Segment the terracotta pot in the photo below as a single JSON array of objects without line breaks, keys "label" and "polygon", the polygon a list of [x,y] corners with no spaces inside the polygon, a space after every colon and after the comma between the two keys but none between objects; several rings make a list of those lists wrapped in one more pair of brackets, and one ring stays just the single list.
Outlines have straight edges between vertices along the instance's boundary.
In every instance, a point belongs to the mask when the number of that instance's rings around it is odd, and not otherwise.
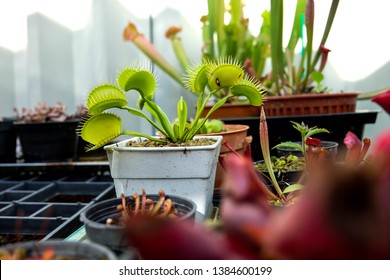
[{"label": "terracotta pot", "polygon": [[[244,141],[247,136],[247,133],[250,127],[246,125],[234,124],[224,124],[224,132],[215,133],[211,134],[203,134],[206,135],[218,135],[223,136],[223,141],[228,142],[233,149],[237,152],[242,155],[244,151],[244,144],[243,146]],[[222,185],[223,180],[225,173],[220,163],[218,162],[217,166],[215,182],[214,188],[214,192],[218,192],[221,191]],[[220,156],[225,156],[229,154],[230,150],[222,144],[220,152]]]},{"label": "terracotta pot", "polygon": [[[333,93],[331,94],[303,94],[287,96],[268,96],[264,97],[264,108],[267,116],[280,116],[299,115],[322,114],[330,114],[337,113],[354,112],[356,108],[357,93]],[[210,115],[210,118],[218,118],[222,119],[229,118],[238,118],[259,117],[260,113],[260,106],[254,106],[247,104],[225,104]],[[202,115],[203,117],[208,113],[212,106],[213,105],[207,105]]]},{"label": "terracotta pot", "polygon": [[350,112],[354,112],[356,108],[357,93],[335,93],[331,94],[305,94],[286,96],[270,96],[264,98],[264,108],[267,116],[278,116],[301,115],[328,114]]}]

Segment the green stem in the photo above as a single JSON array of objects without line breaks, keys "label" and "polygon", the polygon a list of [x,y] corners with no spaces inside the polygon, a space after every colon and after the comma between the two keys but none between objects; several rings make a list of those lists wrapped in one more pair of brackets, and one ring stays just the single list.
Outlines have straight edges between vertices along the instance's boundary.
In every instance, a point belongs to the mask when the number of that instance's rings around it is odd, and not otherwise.
[{"label": "green stem", "polygon": [[[328,17],[326,25],[320,45],[325,45],[326,41],[331,29],[336,12],[338,7],[339,1],[340,0],[333,0],[331,6],[328,16]],[[321,55],[321,51],[319,47],[314,57],[312,64],[311,62],[311,68],[307,70],[310,74],[312,72],[319,59]]]},{"label": "green stem", "polygon": [[172,36],[171,37],[171,41],[173,49],[177,58],[180,63],[183,70],[185,70],[189,67],[190,63],[184,48],[180,37],[174,35]]},{"label": "green stem", "polygon": [[[210,98],[214,93],[218,91],[219,90],[214,90],[210,92],[209,92],[202,104],[199,106],[201,99],[201,98],[198,99],[198,103],[196,115],[194,121],[192,122],[192,126],[190,130],[187,133],[185,140],[190,140],[196,134],[200,127],[197,125],[207,103]],[[204,93],[203,91],[202,95],[202,97]]]},{"label": "green stem", "polygon": [[206,43],[208,51],[209,56],[210,60],[215,58],[214,41],[214,33],[216,29],[215,21],[216,13],[217,13],[214,0],[208,0],[208,32],[206,32],[208,36],[208,40]]},{"label": "green stem", "polygon": [[163,138],[157,138],[147,135],[143,133],[136,132],[134,131],[126,130],[121,134],[125,134],[131,136],[137,137],[141,137],[154,141],[164,143],[168,142],[167,141],[167,140]]},{"label": "green stem", "polygon": [[215,26],[216,28],[217,40],[219,55],[223,54],[223,49],[225,45],[226,36],[224,28],[224,20],[225,8],[225,4],[224,0],[213,0],[215,1],[216,9]]},{"label": "green stem", "polygon": [[309,77],[311,72],[308,71],[312,68],[311,64],[312,54],[313,36],[314,28],[314,0],[308,0],[306,7],[305,16],[305,23],[307,36],[306,51],[306,71],[302,87],[303,90],[305,90],[307,86]]},{"label": "green stem", "polygon": [[226,103],[227,99],[228,99],[234,96],[233,95],[230,95],[226,96],[213,105],[213,106],[206,115],[201,122],[193,126],[193,129],[191,129],[191,134],[188,135],[190,140],[199,130],[206,122],[209,118],[211,114],[225,103]]},{"label": "green stem", "polygon": [[167,137],[169,137],[168,136],[162,127],[161,127],[145,114],[141,111],[133,108],[127,107],[123,108],[121,108],[126,110],[130,113],[136,116],[138,116],[143,118],[146,120],[155,128]]},{"label": "green stem", "polygon": [[155,63],[164,71],[176,81],[183,86],[184,84],[181,74],[166,60],[154,46],[143,34],[139,33],[136,27],[133,23],[129,23],[125,30],[124,35],[125,40],[133,42],[139,50],[140,50],[150,59]]},{"label": "green stem", "polygon": [[272,167],[272,163],[270,153],[268,134],[268,131],[267,124],[263,105],[261,108],[260,120],[260,124],[259,131],[261,148],[263,156],[263,158],[270,176],[272,183],[280,198],[284,200],[285,198],[283,193],[277,181]]},{"label": "green stem", "polygon": [[280,94],[280,83],[282,82],[284,65],[283,58],[283,1],[277,0],[271,0],[271,45],[271,57],[272,69],[273,81],[275,85],[276,90],[276,94]]},{"label": "green stem", "polygon": [[172,125],[168,117],[158,105],[152,101],[151,101],[148,99],[144,99],[150,110],[152,110],[155,114],[153,115],[157,116],[157,119],[163,128],[166,133],[166,134],[163,135],[167,135],[169,138],[170,139],[175,142],[177,140],[173,130]]}]

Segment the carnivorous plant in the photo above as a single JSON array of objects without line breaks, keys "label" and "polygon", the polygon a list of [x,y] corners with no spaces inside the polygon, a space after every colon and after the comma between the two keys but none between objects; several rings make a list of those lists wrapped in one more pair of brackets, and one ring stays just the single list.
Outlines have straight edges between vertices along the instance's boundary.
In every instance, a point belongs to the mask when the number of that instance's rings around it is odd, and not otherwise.
[{"label": "carnivorous plant", "polygon": [[[149,68],[135,65],[125,69],[120,73],[117,79],[117,85],[111,84],[103,84],[96,87],[89,93],[87,101],[88,112],[89,116],[82,122],[79,128],[79,133],[83,139],[91,144],[87,149],[94,150],[106,144],[122,135],[128,135],[147,138],[153,141],[183,143],[192,139],[206,122],[211,114],[220,107],[230,98],[244,95],[252,105],[259,106],[263,103],[263,90],[259,83],[247,77],[244,73],[243,67],[235,60],[227,58],[216,61],[205,61],[188,69],[187,74],[184,78],[184,83],[189,90],[198,95],[196,114],[191,122],[186,121],[189,119],[186,101],[181,97],[177,104],[177,121],[172,123],[159,105],[154,102],[154,96],[156,88],[156,77]],[[147,121],[164,136],[160,138],[147,135],[140,132],[128,130],[122,130],[122,119],[114,113],[105,111],[113,108],[124,110],[135,116],[141,117]],[[211,96],[217,92],[227,88],[228,95],[216,102],[205,117],[201,117],[203,111]],[[128,107],[127,92],[133,93],[135,90],[139,94],[137,108]],[[144,110],[151,114],[153,118],[149,117]]]}]

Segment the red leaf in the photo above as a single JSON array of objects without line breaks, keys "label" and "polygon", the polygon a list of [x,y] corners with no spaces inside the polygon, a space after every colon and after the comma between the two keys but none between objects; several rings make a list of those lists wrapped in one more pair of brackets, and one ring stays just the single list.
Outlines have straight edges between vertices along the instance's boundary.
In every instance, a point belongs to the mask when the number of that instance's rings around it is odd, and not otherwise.
[{"label": "red leaf", "polygon": [[390,113],[390,89],[378,95],[373,98],[372,97],[372,101],[376,103],[382,107],[389,115]]}]

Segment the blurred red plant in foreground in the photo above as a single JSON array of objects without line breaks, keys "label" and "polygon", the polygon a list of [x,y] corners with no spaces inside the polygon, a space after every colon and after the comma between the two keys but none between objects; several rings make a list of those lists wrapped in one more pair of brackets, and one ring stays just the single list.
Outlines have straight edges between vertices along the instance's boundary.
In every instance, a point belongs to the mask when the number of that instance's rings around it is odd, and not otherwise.
[{"label": "blurred red plant in foreground", "polygon": [[382,107],[389,115],[390,113],[390,89],[387,90],[372,98],[372,101],[376,103]]},{"label": "blurred red plant in foreground", "polygon": [[224,194],[220,205],[222,225],[219,229],[208,228],[202,224],[180,223],[173,221],[162,221],[141,231],[135,229],[134,224],[128,228],[129,237],[140,254],[141,258],[148,259],[390,259],[390,205],[388,201],[390,194],[390,130],[377,137],[369,161],[362,161],[370,143],[366,140],[363,144],[352,133],[348,133],[345,140],[348,151],[345,163],[328,162],[318,165],[301,191],[299,203],[286,207],[277,207],[269,205],[269,197],[257,177],[250,159],[233,155],[226,157],[224,163],[227,173],[224,183]]}]

